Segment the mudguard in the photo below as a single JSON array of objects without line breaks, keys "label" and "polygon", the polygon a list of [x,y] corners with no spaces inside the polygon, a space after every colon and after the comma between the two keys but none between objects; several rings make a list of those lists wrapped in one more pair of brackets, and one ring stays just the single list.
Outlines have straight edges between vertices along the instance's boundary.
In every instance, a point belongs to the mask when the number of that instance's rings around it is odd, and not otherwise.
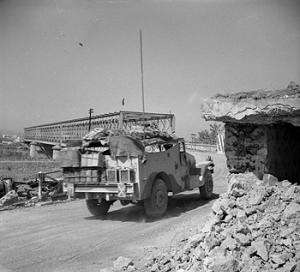
[{"label": "mudguard", "polygon": [[162,179],[166,184],[168,189],[168,191],[175,193],[182,191],[182,188],[177,184],[175,179],[172,175],[168,175],[164,172],[153,172],[149,177],[147,180],[143,190],[141,194],[141,199],[145,199],[149,197],[150,197],[151,192],[154,181],[158,178]]}]

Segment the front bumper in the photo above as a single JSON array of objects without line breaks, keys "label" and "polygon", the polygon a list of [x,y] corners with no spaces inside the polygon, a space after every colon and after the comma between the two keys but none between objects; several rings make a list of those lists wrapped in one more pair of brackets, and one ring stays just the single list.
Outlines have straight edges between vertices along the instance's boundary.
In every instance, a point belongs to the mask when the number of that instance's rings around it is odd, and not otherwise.
[{"label": "front bumper", "polygon": [[117,183],[115,184],[110,184],[96,185],[98,186],[92,185],[75,185],[73,190],[77,193],[84,193],[89,195],[90,196],[96,195],[100,197],[102,197],[108,200],[120,199],[133,200],[135,199],[134,188],[134,184]]}]

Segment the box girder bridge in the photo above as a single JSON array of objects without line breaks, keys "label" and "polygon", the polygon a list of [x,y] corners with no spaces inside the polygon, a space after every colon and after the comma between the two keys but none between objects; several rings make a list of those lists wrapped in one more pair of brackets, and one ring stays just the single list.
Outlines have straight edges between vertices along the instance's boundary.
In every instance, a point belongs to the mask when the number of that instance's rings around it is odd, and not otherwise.
[{"label": "box girder bridge", "polygon": [[[50,123],[34,126],[24,128],[24,142],[34,142],[53,145],[64,145],[68,142],[73,141],[80,141],[88,133],[89,123],[90,122],[89,117],[75,119]],[[91,117],[91,129],[98,127],[110,129],[130,129],[132,126],[137,125],[148,124],[153,125],[160,130],[171,134],[175,134],[175,118],[174,114],[152,113],[147,112],[123,111],[119,111],[119,112],[97,115]]]}]

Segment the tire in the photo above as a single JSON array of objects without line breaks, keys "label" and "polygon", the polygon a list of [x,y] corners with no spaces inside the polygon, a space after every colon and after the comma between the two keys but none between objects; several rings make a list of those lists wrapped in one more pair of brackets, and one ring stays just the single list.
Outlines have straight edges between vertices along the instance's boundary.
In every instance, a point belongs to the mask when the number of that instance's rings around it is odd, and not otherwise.
[{"label": "tire", "polygon": [[212,175],[210,171],[206,171],[205,177],[205,182],[203,186],[199,187],[200,194],[201,198],[207,200],[212,198],[213,194],[213,179]]},{"label": "tire", "polygon": [[107,214],[110,207],[112,203],[107,201],[103,199],[101,199],[100,203],[98,199],[87,199],[86,202],[87,207],[90,213],[95,216],[100,217],[105,217]]},{"label": "tire", "polygon": [[164,181],[163,180],[158,178],[159,179],[156,179],[152,187],[151,194],[149,198],[145,199],[144,203],[144,207],[145,211],[147,217],[152,218],[158,218],[164,215],[167,209],[168,203],[168,192],[167,187]]}]

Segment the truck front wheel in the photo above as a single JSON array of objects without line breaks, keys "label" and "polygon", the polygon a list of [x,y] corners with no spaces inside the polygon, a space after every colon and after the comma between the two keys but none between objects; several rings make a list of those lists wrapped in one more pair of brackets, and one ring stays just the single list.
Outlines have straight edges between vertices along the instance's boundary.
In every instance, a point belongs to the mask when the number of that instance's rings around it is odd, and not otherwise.
[{"label": "truck front wheel", "polygon": [[160,217],[165,214],[166,210],[167,210],[168,200],[168,194],[167,187],[164,181],[163,180],[158,178],[159,179],[156,179],[152,187],[151,194],[149,198],[145,199],[144,204],[145,212],[148,217],[152,218],[156,218]]},{"label": "truck front wheel", "polygon": [[199,187],[200,193],[201,198],[207,200],[212,198],[213,194],[213,179],[212,175],[210,171],[206,171],[206,173],[204,177],[205,178],[205,182],[203,186]]},{"label": "truck front wheel", "polygon": [[100,217],[103,217],[108,214],[107,213],[112,203],[105,200],[106,199],[101,199],[100,201],[97,199],[87,199],[86,202],[87,207],[89,211],[92,215]]}]

